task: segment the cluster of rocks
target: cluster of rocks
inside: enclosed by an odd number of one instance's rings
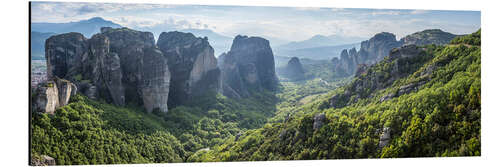
[[[357,66],[364,64],[369,65],[374,64],[384,59],[384,57],[388,55],[392,49],[408,45],[413,46],[417,45],[418,46],[431,44],[442,45],[448,44],[451,40],[457,36],[453,34],[437,29],[432,29],[414,33],[398,40],[397,41],[394,34],[386,32],[382,32],[377,34],[368,40],[361,42],[361,46],[358,52],[355,48],[349,50],[345,49],[340,53],[340,58],[336,57],[331,60],[334,66],[334,71],[339,75],[343,76],[347,76],[355,74]]]
[[[408,65],[408,60],[426,55],[425,54],[424,50],[414,45],[407,45],[393,49],[390,52],[387,59],[382,62],[388,64],[390,68],[384,71],[375,72],[370,66],[363,64],[358,66],[355,79],[350,84],[346,86],[344,92],[332,96],[329,101],[331,107],[340,108],[350,104],[355,103],[360,99],[370,97],[371,93],[377,90],[385,89],[393,84],[397,80],[413,73],[416,69]],[[423,80],[415,84],[411,84],[406,87],[402,86],[397,94],[390,93],[382,97],[379,101],[384,101],[410,92],[422,86],[428,80]]]
[[[199,96],[219,92],[231,97],[243,97],[248,96],[250,90],[274,90],[278,83],[274,68],[274,57],[268,41],[259,37],[236,36],[230,51],[222,56],[219,62],[214,55],[214,50],[210,45],[207,38],[196,37],[192,34],[174,31],[161,33],[156,44],[152,33],[138,31],[126,28],[116,28],[102,27],[101,32],[87,39],[81,33],[67,33],[53,36],[47,39],[45,44],[48,76],[49,80],[53,78],[62,78],[73,83],[78,87],[78,91],[92,99],[103,99],[108,102],[120,106],[127,104],[143,105],[148,112],[158,109],[163,112],[167,112],[168,108],[183,104]],[[38,105],[38,108],[49,108],[48,112],[53,112],[54,108],[65,104],[61,102],[51,100],[54,90],[43,87],[39,91],[49,95],[46,105]],[[40,103],[44,103],[44,97],[40,97]]]
[[[359,51],[354,48],[349,50],[345,49],[341,52],[340,58],[335,57],[331,60],[334,66],[334,70],[337,74],[347,76],[351,75],[355,73],[358,65],[363,64],[368,64],[366,65],[374,64],[382,60],[386,56],[388,55],[391,49],[396,48],[402,46],[402,42],[396,40],[395,34],[384,32],[377,34],[373,37],[368,40],[361,43],[361,47]]]

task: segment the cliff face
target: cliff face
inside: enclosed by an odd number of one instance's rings
[[[223,84],[223,93],[228,96],[244,96],[248,95],[248,90],[259,90],[263,89],[270,90],[275,90],[278,83],[275,70],[274,57],[268,40],[258,37],[250,37],[237,35],[235,38],[229,52],[223,56],[222,72]]]
[[[207,92],[212,90],[216,91],[219,86],[220,71],[217,66],[217,60],[214,55],[214,50],[210,45],[207,38],[196,38],[193,34],[174,31],[175,32],[161,33],[160,35],[157,44],[163,54],[168,60],[169,69],[172,74],[169,98],[169,105],[172,106],[182,104],[188,100],[198,95],[202,95]]]
[[[70,97],[76,93],[77,89],[75,85],[69,81],[55,77],[54,78],[44,83],[39,84],[35,91],[35,95],[33,101],[34,106],[34,110],[38,112],[47,113],[53,114],[57,108],[68,104]]]
[[[85,39],[80,33],[71,33],[53,36],[46,41],[46,53],[48,73],[49,78],[54,77],[59,77],[73,81],[78,87],[80,92],[94,99],[101,98],[111,103],[118,105],[123,105],[126,103],[132,103],[144,106],[149,112],[156,108],[164,112],[168,111],[166,104],[168,97],[168,91],[170,80],[170,74],[168,67],[167,60],[154,44],[154,38],[152,33],[136,31],[126,28],[120,28],[116,29],[108,28],[101,28],[101,33],[95,35],[90,39]],[[162,89],[163,91],[152,92],[152,90]]]

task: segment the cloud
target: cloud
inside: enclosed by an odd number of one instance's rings
[[[430,12],[427,10],[413,10],[409,13],[411,14],[415,14],[413,15],[420,14],[424,14]]]
[[[346,10],[343,8],[331,8],[330,10],[334,12],[341,12]]]
[[[294,7],[293,9],[300,11],[319,11],[323,9],[319,7],[318,7]]]
[[[372,16],[383,15],[400,15],[403,13],[399,11],[375,11],[371,13]]]
[[[458,11],[435,14],[440,17],[424,18],[419,14],[434,12],[429,10],[402,10],[331,8],[303,7],[295,8],[243,7],[236,7],[177,5],[132,4],[112,3],[72,3],[50,2],[32,2],[32,22],[66,22],[83,20],[98,16],[126,27],[154,32],[192,28],[199,29],[209,29],[227,36],[233,36],[239,34],[244,34],[256,36],[265,36],[293,41],[303,40],[315,35],[330,35],[335,34],[345,36],[368,38],[379,32],[385,31],[394,33],[398,37],[429,28],[437,28],[451,30],[451,32],[464,32],[473,31],[467,24],[477,23],[471,17],[467,17],[465,21],[444,19],[448,16],[457,16],[467,14]],[[480,26],[480,21],[473,28]]]
[[[137,4],[115,3],[82,3],[78,2],[74,3],[60,2],[32,2],[31,6],[32,16],[32,22],[61,22],[74,21],[75,19],[86,18],[90,16],[94,16],[101,15],[104,13],[110,13],[120,11],[127,11],[140,10],[147,11],[152,9],[163,8],[162,9],[175,7],[171,5],[159,4]]]

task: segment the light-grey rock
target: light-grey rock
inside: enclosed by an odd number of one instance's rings
[[[59,99],[57,86],[55,82],[53,81],[48,81],[45,83],[40,83],[37,88],[36,90],[36,94],[33,103],[34,101],[34,110],[38,112],[53,114],[55,111],[58,106],[59,108]]]
[[[318,113],[320,114],[316,114],[313,119],[314,123],[313,121],[313,129],[315,130],[319,129],[323,126],[324,122],[326,119],[326,115],[323,113]]]
[[[56,165],[56,163],[55,159],[51,157],[46,155],[42,155],[41,157],[32,157],[31,160],[30,164],[34,166],[51,166]]]
[[[150,112],[154,109],[158,108],[162,112],[168,112],[168,99],[170,83],[171,76],[169,70],[168,71],[167,59],[162,58],[163,56],[160,50],[156,49],[147,50],[143,60],[144,66],[142,77],[141,90],[143,97],[143,102],[145,107],[148,112]]]
[[[389,127],[384,127],[381,134],[379,139],[379,143],[378,147],[381,148],[385,147],[390,141],[391,137],[391,128]]]
[[[38,112],[53,114],[57,108],[64,106],[68,104],[70,98],[76,90],[76,86],[69,81],[55,77],[49,80],[44,83],[39,84],[35,92],[34,103],[34,110]]]

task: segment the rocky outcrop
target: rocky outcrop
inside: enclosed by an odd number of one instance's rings
[[[46,155],[41,155],[43,156],[37,157],[32,156],[30,161],[32,166],[51,166],[56,165],[56,163],[55,159],[51,157]]]
[[[217,60],[214,55],[214,50],[210,45],[207,38],[196,38],[193,34],[174,31],[175,32],[164,32],[160,34],[157,44],[163,54],[168,60],[168,64],[171,75],[170,91],[168,104],[171,106],[179,105],[196,96],[205,94],[210,91],[216,91],[220,86],[220,71],[217,65]]]
[[[380,136],[379,141],[379,146],[378,144],[379,149],[380,149],[386,146],[389,142],[391,138],[391,128],[389,127],[384,127]]]
[[[277,87],[278,81],[275,70],[274,57],[268,40],[258,37],[250,37],[237,35],[234,40],[230,51],[223,57],[224,61],[221,66],[222,70],[223,94],[227,96],[248,96],[248,90],[267,90],[274,91]]]
[[[168,98],[168,91],[170,80],[170,73],[168,69],[167,59],[163,55],[154,43],[153,33],[137,31],[126,28],[119,28],[115,29],[103,27],[101,32],[87,39],[78,33],[70,33],[53,36],[46,41],[46,54],[48,73],[49,78],[56,77],[67,79],[75,83],[79,89],[80,92],[92,99],[103,99],[110,103],[117,105],[123,105],[127,103],[131,103],[139,105],[144,105],[149,112],[157,108],[164,112],[168,111],[167,105],[164,105]]]
[[[331,97],[329,101],[331,107],[340,108],[355,103],[362,98],[368,98],[371,93],[377,90],[385,89],[393,84],[397,80],[411,74],[421,66],[423,65],[415,62],[430,58],[425,54],[424,49],[421,49],[414,45],[408,45],[391,50],[389,56],[384,60],[377,64],[369,66],[365,65],[359,65],[356,74],[356,76],[351,83],[346,86],[344,91]],[[380,98],[380,102],[382,102],[390,99],[410,92],[425,84],[424,80],[416,84],[411,84],[408,86],[403,87],[395,94],[391,93],[387,94]]]
[[[39,112],[53,114],[57,108],[67,105],[69,101],[70,97],[76,93],[77,89],[75,85],[69,81],[55,77],[53,79],[49,80],[44,83],[40,83],[36,89],[33,101],[34,103],[34,111]]]
[[[427,30],[426,30],[414,33],[403,38],[401,40],[404,44],[405,45],[418,45],[418,46],[431,44],[442,45],[448,44],[453,38],[457,37],[457,35],[449,33],[450,32],[445,32],[439,29],[429,29]]]
[[[304,80],[305,78],[305,71],[298,57],[292,57],[288,62],[288,63],[283,69],[279,69],[278,74],[292,81]]]
[[[324,122],[326,119],[326,115],[323,113],[318,113],[320,114],[316,114],[313,119],[314,123],[313,121],[313,129],[315,130],[319,129],[323,126]]]
[[[395,35],[387,32],[383,32],[377,34],[373,37],[368,40],[361,43],[361,47],[358,52],[355,48],[349,50],[345,49],[340,53],[340,58],[335,58],[331,60],[334,66],[334,70],[338,75],[343,76],[348,76],[354,74],[359,64],[365,64],[369,65],[374,64],[382,60],[386,56],[388,55],[391,49],[402,46],[401,42],[396,40]]]
[[[363,64],[369,65],[377,63],[384,59],[384,57],[388,56],[392,49],[401,47],[402,46],[416,46],[432,44],[441,45],[448,44],[456,35],[437,29],[431,29],[415,33],[402,38],[398,42],[394,34],[386,32],[379,33],[368,40],[362,42],[359,51],[354,48],[349,50],[345,49],[341,52],[340,57],[336,57],[332,59],[334,70],[339,76],[349,76],[355,74],[358,65]]]

